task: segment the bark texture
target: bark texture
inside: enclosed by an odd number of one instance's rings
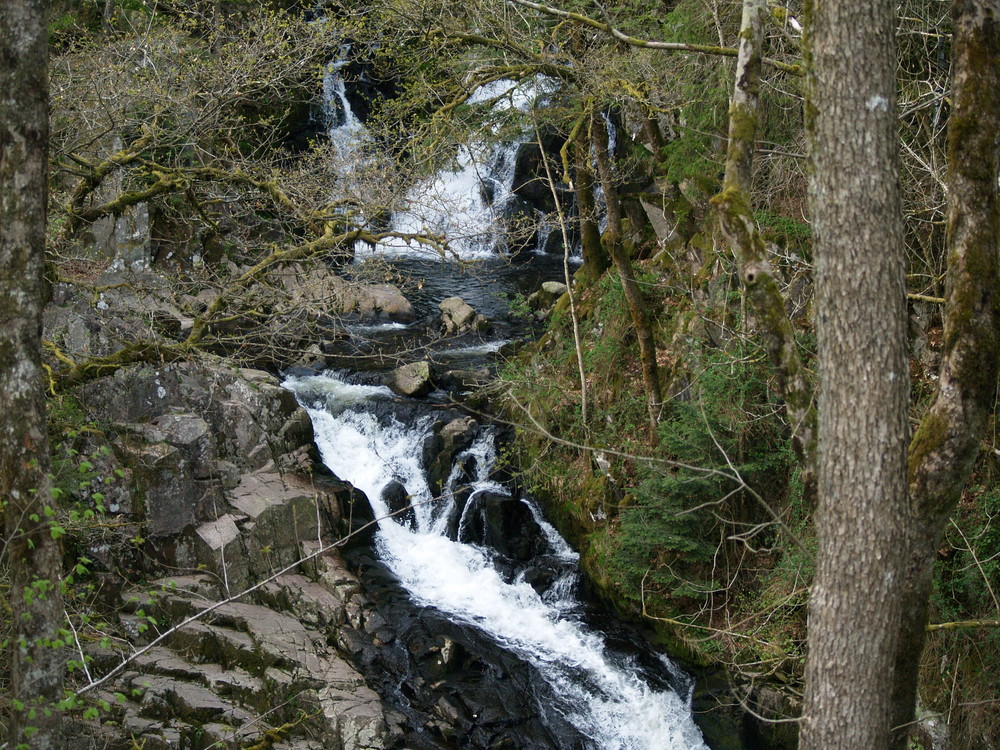
[[[760,72],[762,59],[767,8],[764,0],[744,0],[733,96],[731,100],[726,167],[722,192],[712,199],[719,213],[721,228],[736,258],[744,291],[770,362],[774,368],[792,432],[791,444],[800,462],[805,499],[810,506],[815,502],[816,450],[817,416],[812,389],[804,368],[780,291],[751,211],[752,162],[758,126]]]
[[[810,187],[814,225],[817,288],[816,317],[820,365],[817,536],[817,570],[811,593],[805,696],[800,746],[805,750],[851,750],[888,747],[890,736],[891,696],[900,621],[900,598],[907,528],[906,448],[909,437],[907,417],[909,385],[906,345],[905,272],[902,217],[898,181],[895,78],[895,4],[863,0],[827,0],[813,3],[807,53],[809,73],[806,122],[814,168]]]
[[[0,4],[0,269],[0,431],[0,499],[4,503],[5,530],[12,581],[10,600],[14,633],[8,653],[13,702],[8,729],[8,745],[15,748],[22,743],[43,750],[62,746],[59,736],[60,716],[54,705],[62,696],[63,655],[56,644],[63,619],[60,582],[61,554],[47,521],[52,499],[48,479],[48,451],[40,340],[44,287],[43,274],[45,239],[48,124],[47,79],[47,3],[43,0],[6,0]]]
[[[1000,197],[997,190],[1000,162],[1000,0],[956,0],[951,4],[954,24],[952,103],[948,136],[948,268],[942,359],[936,396],[914,435],[909,454],[909,490],[913,517],[903,596],[903,615],[893,698],[893,725],[898,728],[891,747],[906,748],[906,726],[913,720],[921,654],[925,638],[934,559],[945,525],[956,506],[976,460],[987,416],[996,394],[1000,323],[997,306],[1000,299],[1000,271],[997,252],[1000,247]]]
[[[594,147],[600,180],[604,192],[607,209],[607,226],[602,243],[610,255],[621,281],[626,302],[637,337],[650,429],[650,439],[654,444],[657,440],[657,428],[662,400],[654,337],[646,307],[629,258],[622,241],[622,208],[614,178],[613,169],[608,147],[608,134],[603,119],[596,117],[591,120],[591,137]]]

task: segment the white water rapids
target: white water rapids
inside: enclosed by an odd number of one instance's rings
[[[557,696],[553,705],[540,707],[543,716],[555,711],[592,741],[592,747],[610,750],[708,750],[691,716],[687,700],[668,689],[654,689],[643,680],[637,669],[610,654],[600,633],[591,630],[569,614],[579,609],[572,584],[577,556],[526,498],[520,500],[528,505],[547,540],[549,553],[567,572],[541,595],[520,577],[509,583],[492,565],[490,550],[450,540],[445,534],[458,508],[447,491],[441,499],[432,497],[421,463],[422,444],[431,431],[431,415],[404,426],[393,418],[380,421],[370,408],[376,401],[395,397],[384,387],[351,385],[333,376],[291,378],[284,383],[308,409],[324,462],[338,477],[351,483],[368,497],[380,524],[375,544],[380,557],[419,605],[436,608],[454,620],[473,625],[532,666]],[[506,496],[507,490],[488,478],[495,456],[492,436],[487,429],[461,458],[476,457],[473,493],[486,490]],[[390,511],[381,499],[383,489],[393,481],[402,483],[416,508],[412,527],[400,517],[387,517]],[[460,474],[454,470],[447,489],[454,490]]]

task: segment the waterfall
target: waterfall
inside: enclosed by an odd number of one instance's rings
[[[347,62],[350,45],[343,45],[335,61],[329,63],[324,71],[323,87],[326,119],[329,124],[328,135],[343,165],[340,169],[349,168],[353,160],[357,157],[360,143],[364,130],[364,126],[354,112],[347,97],[345,83],[340,71]]]
[[[636,666],[607,647],[603,635],[585,626],[578,614],[582,610],[576,594],[576,555],[528,498],[514,496],[490,477],[496,455],[492,431],[483,429],[471,447],[459,455],[440,499],[433,496],[423,467],[422,448],[432,432],[433,412],[401,423],[391,412],[392,393],[384,387],[353,385],[329,375],[287,379],[284,386],[294,392],[312,417],[317,445],[328,468],[367,495],[379,522],[376,552],[419,606],[435,608],[453,620],[476,628],[531,666],[551,688],[552,703],[537,707],[543,716],[559,715],[588,739],[588,747],[610,750],[708,750],[690,716],[690,695],[651,686]],[[483,512],[477,498],[498,498],[500,502],[520,503],[537,524],[542,557],[554,576],[540,591],[526,580],[527,566],[515,571],[503,565],[504,556],[467,533],[475,524],[474,514]],[[389,484],[400,483],[413,506],[412,514],[390,516],[391,509],[383,495]],[[461,483],[469,485],[468,500],[459,503]],[[677,669],[665,660],[664,671]]]
[[[512,162],[516,144],[489,149],[473,145],[460,147],[454,168],[443,170],[429,179],[418,182],[407,194],[404,209],[394,214],[390,225],[392,230],[403,233],[421,234],[447,238],[449,247],[461,260],[495,256],[503,235],[498,227],[498,211],[501,204],[486,201],[483,191],[484,182],[491,177],[491,168],[500,158]],[[384,254],[406,254],[416,251],[427,253],[415,241],[388,241],[369,251]]]
[[[453,257],[461,259],[484,259],[507,253],[510,234],[503,226],[521,222],[528,226],[541,220],[540,212],[520,206],[517,214],[509,216],[516,199],[512,191],[518,151],[531,136],[518,141],[496,145],[475,141],[459,147],[451,165],[413,185],[390,220],[389,229],[400,233],[426,235],[446,240]],[[344,62],[329,65],[324,81],[324,89],[331,125],[329,137],[340,153],[352,155],[365,128],[351,109],[339,71]],[[469,105],[492,103],[494,111],[516,110],[527,111],[534,99],[550,92],[554,84],[545,78],[525,83],[503,80],[482,87],[467,101]],[[375,255],[391,257],[433,253],[431,249],[417,242],[400,239],[384,241],[374,248],[359,242],[356,248],[356,259],[360,262]],[[543,233],[531,250],[540,250],[548,233]],[[339,60],[347,59],[344,50]]]

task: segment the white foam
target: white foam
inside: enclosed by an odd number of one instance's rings
[[[391,481],[401,481],[415,502],[416,525],[412,529],[390,518],[382,519],[376,545],[381,557],[419,604],[437,609],[460,621],[477,627],[535,667],[552,688],[555,704],[542,710],[555,710],[601,748],[608,750],[708,750],[688,711],[687,701],[670,690],[655,690],[643,681],[634,667],[618,663],[608,654],[602,636],[563,614],[577,606],[571,585],[553,588],[543,597],[524,581],[507,582],[491,565],[488,555],[476,546],[455,542],[443,535],[448,506],[432,496],[419,460],[423,441],[432,431],[429,417],[404,426],[394,419],[385,424],[358,407],[364,399],[384,397],[384,388],[347,385],[328,375],[290,379],[284,384],[308,404],[322,400],[328,408],[309,408],[317,443],[325,463],[336,474],[368,495],[377,516],[385,517],[389,510],[381,500],[382,489]],[[506,491],[488,478],[495,451],[490,433],[482,435],[465,454],[477,457],[474,490]],[[571,562],[578,557],[532,504],[527,502],[555,557]],[[454,472],[448,485],[458,479]]]

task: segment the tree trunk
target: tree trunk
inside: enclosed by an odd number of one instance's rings
[[[909,390],[906,328],[904,243],[898,175],[895,91],[895,4],[863,0],[825,0],[812,6],[811,33],[806,50],[809,71],[806,123],[814,170],[810,186],[815,244],[817,293],[815,318],[818,339],[820,388],[818,446],[817,570],[811,593],[804,707],[800,745],[803,750],[850,750],[887,747],[890,739],[891,699],[901,611],[901,592],[909,511],[906,484],[907,415]]]
[[[662,402],[654,338],[648,314],[630,260],[622,244],[621,229],[622,219],[621,204],[614,181],[611,161],[608,149],[608,136],[604,121],[595,116],[590,123],[591,137],[595,151],[599,174],[606,201],[608,226],[603,238],[603,244],[618,271],[626,301],[638,341],[643,381],[650,427],[650,439],[653,444],[657,441],[657,429]]]
[[[804,497],[808,506],[815,504],[817,417],[812,388],[801,359],[783,299],[751,211],[752,162],[758,125],[759,98],[758,94],[767,8],[764,0],[744,0],[739,51],[735,73],[734,93],[731,100],[727,155],[723,191],[712,200],[719,213],[721,227],[735,255],[745,295],[771,364],[775,371],[792,433],[791,444],[800,462]]]
[[[579,127],[575,135],[572,145],[574,160],[575,186],[583,260],[583,264],[576,274],[577,279],[583,282],[596,281],[611,266],[611,261],[601,242],[594,195],[594,178],[591,166],[591,148],[586,127]]]
[[[948,271],[944,324],[944,342],[936,396],[914,435],[909,454],[909,489],[914,518],[903,595],[903,616],[893,697],[893,726],[901,728],[894,734],[892,748],[906,748],[907,725],[913,720],[921,654],[925,637],[933,562],[945,526],[970,475],[979,450],[979,440],[997,389],[1000,283],[997,249],[1000,244],[1000,199],[997,180],[1000,173],[1000,97],[1000,0],[954,0],[951,6],[954,24],[952,96],[948,138]]]
[[[113,24],[115,13],[115,0],[104,0],[102,15],[102,29],[105,34],[110,34],[113,30]]]
[[[63,620],[60,577],[62,556],[48,524],[53,500],[47,476],[49,464],[40,338],[43,301],[48,142],[47,7],[45,0],[6,0],[0,4],[0,256],[0,428],[0,498],[3,502],[8,556],[12,580],[10,596],[13,637],[9,650],[12,702],[7,745],[45,749],[60,747],[60,715],[54,704],[62,698],[63,653],[55,646]]]

